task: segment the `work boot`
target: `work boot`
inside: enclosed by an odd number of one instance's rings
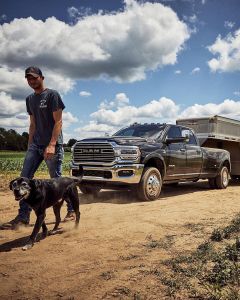
[[[68,211],[63,221],[64,222],[71,221],[75,220],[75,213],[71,211]]]
[[[12,229],[12,230],[16,229],[21,226],[28,226],[29,224],[29,220],[25,220],[19,217],[21,216],[17,215],[15,218],[8,222],[4,223],[0,226],[0,229],[4,230],[5,229]]]

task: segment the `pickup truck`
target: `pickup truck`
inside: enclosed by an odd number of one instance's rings
[[[83,180],[80,188],[83,193],[90,194],[95,194],[102,189],[120,189],[125,188],[135,191],[140,199],[147,201],[159,198],[161,190],[163,184],[170,184],[174,185],[184,181],[190,181],[194,182],[200,179],[208,179],[211,188],[223,189],[227,187],[229,182],[229,175],[231,170],[230,155],[228,150],[200,147],[199,142],[192,129],[184,126],[167,124],[141,124],[135,123],[121,130],[109,137],[90,138],[77,141],[72,148],[71,176],[79,176],[83,175]]]

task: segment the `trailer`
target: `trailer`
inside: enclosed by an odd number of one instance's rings
[[[216,148],[228,150],[230,152],[231,160],[231,179],[240,179],[240,121],[228,118],[221,116],[216,115],[211,117],[198,118],[178,119],[175,124],[188,127],[194,130],[195,133],[199,140],[201,146],[204,147]]]

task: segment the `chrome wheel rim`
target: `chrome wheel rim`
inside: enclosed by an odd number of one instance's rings
[[[223,170],[222,179],[223,185],[226,186],[228,185],[228,171],[227,170]]]
[[[157,196],[159,192],[160,188],[160,182],[156,174],[153,174],[149,176],[147,181],[147,185],[146,190],[147,188],[147,194],[150,196]]]

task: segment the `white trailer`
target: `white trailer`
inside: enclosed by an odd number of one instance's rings
[[[193,129],[199,140],[201,146],[206,147],[224,149],[229,151],[231,156],[231,175],[232,179],[240,179],[240,121],[216,115],[211,117],[198,118],[178,119],[176,122],[176,124],[188,127]]]

